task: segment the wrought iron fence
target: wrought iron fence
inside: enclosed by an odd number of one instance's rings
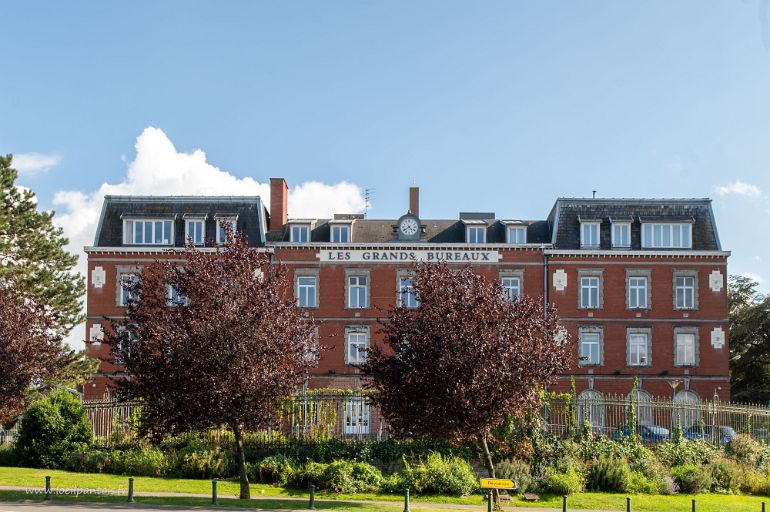
[[[709,401],[687,400],[687,394],[681,400],[648,397],[632,399],[622,396],[611,396],[554,400],[543,407],[543,417],[547,430],[558,435],[565,436],[575,434],[587,419],[593,432],[611,437],[626,435],[630,432],[631,412],[635,412],[637,431],[643,441],[652,442],[671,438],[675,429],[681,426],[683,437],[690,439],[698,438],[724,444],[737,434],[748,434],[764,443],[770,440],[770,407],[733,404],[717,400]]]
[[[18,431],[17,424],[8,429],[4,429],[0,427],[0,445],[5,444],[12,443],[16,436]]]

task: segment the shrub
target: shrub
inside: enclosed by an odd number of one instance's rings
[[[709,491],[712,485],[711,473],[708,468],[700,465],[692,464],[686,464],[673,467],[671,471],[673,479],[679,487],[679,490],[684,493],[695,494]]]
[[[658,443],[654,452],[659,461],[669,467],[684,465],[699,464],[707,464],[717,456],[719,452],[719,448],[705,440],[699,439],[684,441]]]
[[[311,485],[313,485],[320,489],[323,485],[323,476],[329,464],[320,463],[312,461],[308,462],[293,474],[293,478],[288,483],[289,486],[299,489],[307,489]]]
[[[725,446],[725,454],[735,460],[742,465],[760,469],[765,469],[770,461],[770,454],[768,448],[755,440],[751,436],[744,434],[740,434],[736,436]]]
[[[763,472],[747,469],[740,472],[739,479],[739,488],[741,492],[765,496],[770,494],[770,481],[767,474]]]
[[[676,490],[674,481],[666,468],[654,458],[650,458],[647,463],[639,467],[635,472],[641,473],[648,481],[656,485],[657,487],[656,493],[667,495],[673,494]],[[642,493],[642,491],[629,491],[632,492],[637,492]]]
[[[593,462],[589,468],[587,483],[587,487],[591,490],[622,493],[627,491],[631,477],[631,473],[625,460],[613,458],[604,458]]]
[[[329,464],[324,471],[322,475],[322,488],[331,490],[337,493],[342,493],[349,494],[363,492],[375,492],[379,487],[382,481],[382,475],[376,468],[365,462],[354,462],[339,460]]]
[[[124,451],[113,451],[110,460],[111,471],[120,474],[135,476],[149,476],[153,477],[162,476],[168,474],[173,465],[165,453],[156,448],[143,448],[141,449],[132,449]]]
[[[428,457],[413,464],[405,463],[406,467],[404,471],[396,474],[385,482],[383,489],[387,492],[403,492],[407,487],[416,494],[441,494],[459,496],[464,496],[475,492],[479,487],[477,476],[467,461],[457,457],[443,457],[438,453],[432,453]]]
[[[546,470],[545,489],[552,493],[560,495],[567,495],[581,492],[585,489],[586,481],[585,475],[578,469],[572,467],[564,471],[560,471],[549,468]]]
[[[234,463],[230,452],[222,450],[221,446],[212,449],[188,452],[190,451],[181,450],[179,454],[181,476],[189,478],[203,478],[207,479],[225,477],[231,476],[234,472]]]
[[[276,484],[284,486],[292,480],[295,470],[295,466],[293,461],[283,455],[275,455],[266,458],[254,465],[249,464],[249,477],[251,481],[256,482],[272,484]]]
[[[111,460],[109,452],[98,450],[79,450],[70,453],[65,462],[65,468],[70,471],[92,473],[111,472]]]
[[[92,429],[80,400],[69,392],[61,390],[55,392],[48,397],[34,402],[23,415],[15,445],[20,464],[33,467],[54,468],[62,467],[69,453],[90,447],[92,442]]]
[[[521,493],[525,493],[534,488],[535,484],[531,472],[531,467],[527,463],[517,459],[512,459],[499,462],[495,467],[495,473],[498,478],[513,480],[516,485],[516,492]]]
[[[627,489],[627,492],[634,494],[658,494],[660,488],[659,483],[649,478],[643,473],[640,471],[634,471],[630,473]]]
[[[8,444],[6,445],[0,445],[0,467],[10,467],[17,466],[18,460],[17,454],[15,450],[13,445]]]
[[[739,489],[741,477],[740,473],[740,469],[734,461],[723,458],[721,458],[714,461],[710,466],[712,481],[711,490],[715,492],[726,493],[736,493]]]

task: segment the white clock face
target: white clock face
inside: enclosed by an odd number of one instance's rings
[[[414,235],[419,231],[419,226],[416,220],[412,218],[406,218],[401,221],[400,226],[400,231],[404,234],[410,236]]]

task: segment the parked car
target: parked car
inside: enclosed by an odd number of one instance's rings
[[[670,438],[670,434],[669,430],[661,426],[640,424],[636,426],[636,432],[643,442],[660,442],[668,440]],[[631,432],[630,426],[624,426],[617,429],[613,436],[615,440],[630,436]]]
[[[728,444],[737,434],[733,428],[728,426],[698,425],[694,425],[686,430],[684,433],[684,437],[688,439],[703,439],[717,441],[721,444]]]

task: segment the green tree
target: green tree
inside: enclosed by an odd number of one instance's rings
[[[24,414],[15,445],[20,463],[25,466],[51,468],[60,468],[71,452],[92,446],[92,427],[86,415],[83,405],[76,396],[66,390],[58,390],[48,397],[34,402]]]
[[[75,325],[83,321],[81,298],[85,291],[84,281],[81,275],[73,271],[78,259],[76,255],[69,254],[63,247],[69,242],[63,235],[62,229],[53,225],[54,212],[38,211],[35,193],[15,184],[19,174],[12,166],[12,155],[0,156],[0,284],[20,290],[48,307],[57,320],[54,326],[57,337],[64,339]]]
[[[750,278],[741,276],[729,276],[728,295],[730,329],[730,365],[732,396],[735,401],[767,403],[770,399],[770,298],[759,293],[757,289],[758,283]]]

